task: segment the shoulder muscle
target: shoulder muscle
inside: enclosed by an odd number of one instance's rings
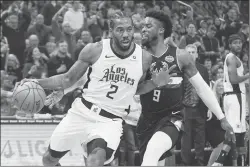
[[[79,56],[78,61],[82,61],[89,64],[90,65],[92,65],[97,61],[101,54],[102,50],[102,42],[99,42],[95,43],[91,43],[85,46],[81,51]]]

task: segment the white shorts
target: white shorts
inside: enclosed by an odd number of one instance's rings
[[[236,94],[232,94],[224,96],[224,102],[223,100],[225,116],[232,127],[235,133],[241,133],[246,132],[246,105],[245,107],[246,102],[246,98],[244,94],[241,94],[241,104],[239,101]]]
[[[66,116],[60,123],[56,128],[53,133],[50,140],[50,149],[57,151],[62,152],[70,150],[77,145],[82,145],[85,158],[87,155],[87,144],[94,139],[99,138],[104,139],[107,143],[107,147],[115,151],[112,154],[111,158],[106,161],[105,164],[109,164],[114,158],[114,155],[119,145],[123,130],[122,125],[122,119],[111,119],[101,116],[94,112],[89,109],[82,103],[81,98],[77,98],[73,103]]]

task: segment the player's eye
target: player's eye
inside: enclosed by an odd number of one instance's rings
[[[151,24],[147,24],[146,26],[147,28],[151,28],[153,26]]]
[[[132,31],[132,27],[130,27],[126,30],[129,32]]]

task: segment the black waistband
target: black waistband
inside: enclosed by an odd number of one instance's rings
[[[224,96],[235,94],[241,94],[241,91],[234,91],[230,92],[225,92],[221,95]]]
[[[112,119],[117,118],[123,119],[121,117],[114,115],[102,109],[101,110],[99,114],[101,116]],[[91,108],[93,105],[94,104],[90,102],[85,100],[84,98],[81,98],[82,103],[89,109],[91,109]]]

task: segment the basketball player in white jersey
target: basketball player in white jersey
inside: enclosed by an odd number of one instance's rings
[[[66,116],[55,129],[51,137],[49,147],[43,157],[43,165],[48,166],[59,166],[59,160],[70,150],[76,145],[81,144],[84,150],[84,155],[87,159],[86,162],[87,166],[102,166],[112,161],[115,152],[120,142],[120,138],[122,134],[122,118],[129,114],[130,110],[130,106],[133,98],[136,93],[140,94],[143,91],[148,91],[160,86],[164,86],[170,81],[170,77],[176,75],[168,73],[176,67],[174,65],[167,70],[165,68],[158,74],[153,76],[151,80],[145,81],[143,76],[148,70],[152,60],[152,56],[138,45],[132,42],[134,30],[131,18],[126,17],[120,12],[115,14],[113,19],[110,21],[111,39],[106,39],[99,42],[87,45],[81,52],[78,59],[72,67],[64,74],[54,76],[46,79],[30,80],[22,80],[20,84],[28,81],[32,81],[36,82],[45,89],[56,90],[65,89],[70,87],[82,77],[89,67],[87,76],[88,80],[84,87],[82,97],[75,99]],[[140,80],[144,82],[138,86]]]
[[[233,128],[236,135],[236,147],[244,147],[244,140],[246,129],[246,121],[246,90],[245,83],[249,81],[249,73],[244,75],[243,72],[244,72],[243,65],[239,57],[242,49],[242,40],[240,36],[236,34],[234,34],[229,37],[229,41],[230,53],[226,55],[224,66],[224,77],[223,81],[224,89],[224,100],[223,102],[225,115],[230,124]]]
[[[153,55],[153,59],[151,67],[146,76],[148,80],[156,73],[161,72],[164,67],[169,67],[174,64],[178,67],[173,70],[177,75],[171,78],[173,80],[167,86],[155,88],[154,90],[150,91],[146,90],[141,92],[141,97],[142,113],[137,126],[137,133],[140,145],[140,153],[142,158],[142,166],[157,166],[158,162],[166,157],[169,150],[174,147],[180,135],[182,121],[181,116],[179,111],[182,110],[182,98],[183,92],[182,87],[184,76],[184,74],[196,90],[197,93],[206,105],[216,116],[220,120],[222,128],[226,131],[226,138],[230,141],[234,142],[235,138],[232,128],[227,121],[223,113],[215,96],[210,88],[202,78],[196,68],[194,59],[184,50],[178,49],[177,47],[164,44],[164,39],[170,36],[172,25],[170,19],[164,12],[152,10],[147,12],[142,31],[142,43]]]

